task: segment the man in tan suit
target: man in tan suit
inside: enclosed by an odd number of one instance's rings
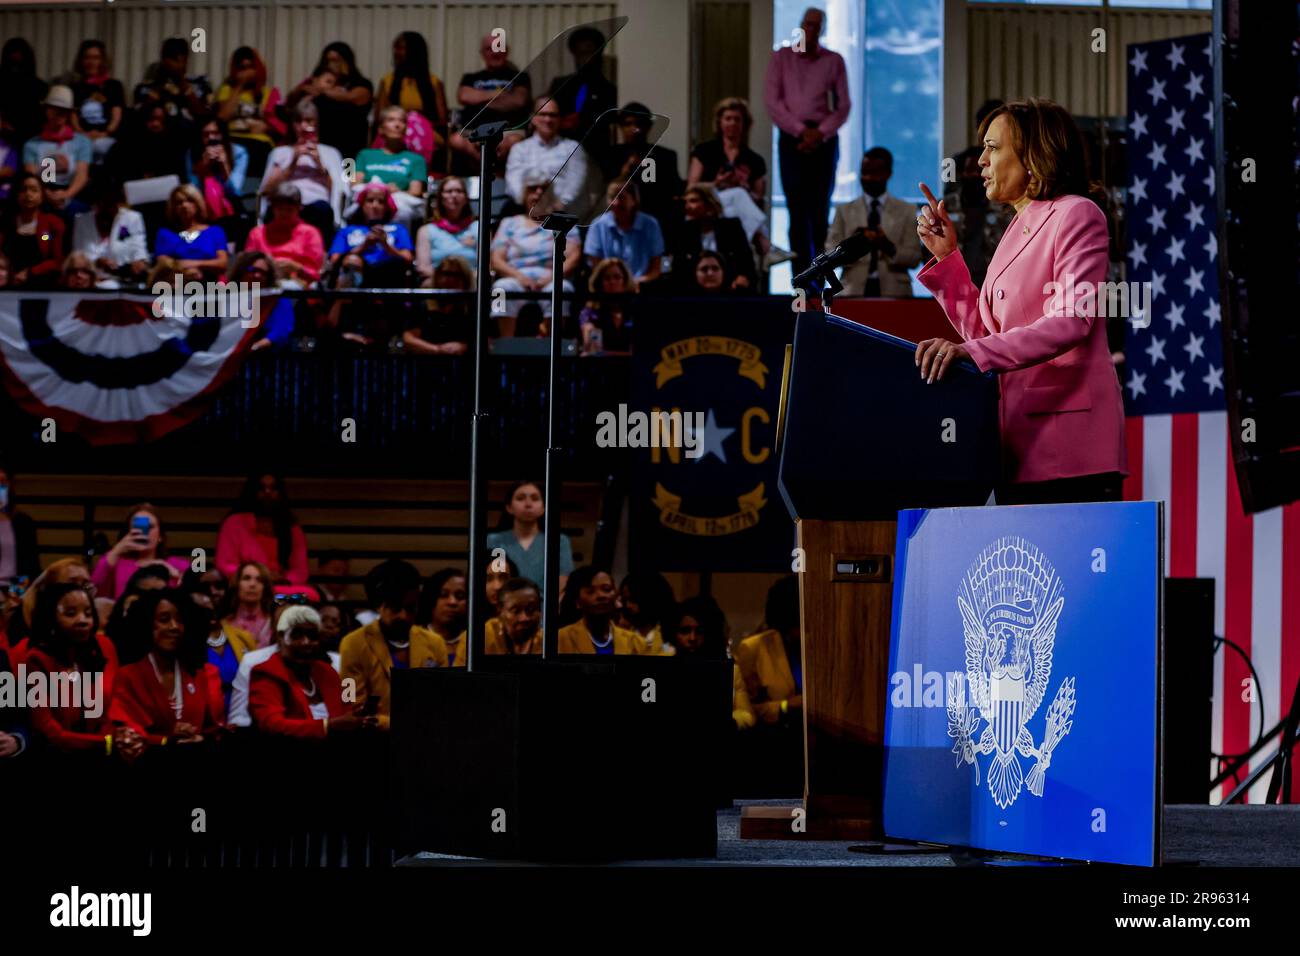
[[[912,284],[907,270],[921,263],[923,251],[915,229],[916,205],[888,195],[886,186],[892,171],[892,154],[883,147],[873,147],[864,154],[860,168],[860,181],[865,195],[854,201],[838,206],[826,242],[826,249],[832,249],[852,234],[863,233],[873,240],[872,250],[856,262],[846,265],[842,271],[843,295],[877,297],[912,297]]]

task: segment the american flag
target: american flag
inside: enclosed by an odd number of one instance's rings
[[[1216,580],[1215,633],[1241,646],[1255,664],[1258,686],[1240,655],[1224,646],[1216,653],[1211,750],[1218,755],[1245,752],[1261,731],[1260,699],[1264,732],[1287,714],[1300,671],[1300,503],[1251,515],[1243,511],[1231,457],[1224,385],[1215,194],[1213,44],[1209,34],[1131,45],[1127,49],[1128,182],[1126,208],[1128,281],[1151,283],[1152,315],[1130,322],[1120,373],[1126,399],[1129,470],[1124,498],[1166,501],[1166,574],[1176,577],[1207,577]],[[1263,801],[1272,770],[1249,792],[1251,802]],[[1216,803],[1234,787],[1232,780],[1213,799]],[[1251,766],[1274,752],[1270,744]],[[1300,793],[1300,776],[1293,776],[1293,786]]]

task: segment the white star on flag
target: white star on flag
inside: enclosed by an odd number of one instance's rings
[[[1165,294],[1164,283],[1164,275],[1153,271],[1151,280],[1152,284],[1152,292],[1153,298],[1157,296],[1162,296]]]
[[[1184,350],[1188,353],[1189,363],[1204,357],[1203,346],[1204,340],[1204,336],[1198,336],[1193,333],[1189,335],[1189,342],[1183,346]]]
[[[1149,91],[1149,95],[1153,101],[1158,102],[1167,98],[1164,91],[1165,83],[1163,80],[1153,80]]]
[[[1189,229],[1194,229],[1204,225],[1203,215],[1204,207],[1202,204],[1198,204],[1192,203],[1187,213],[1183,216],[1187,220]]]
[[[1216,300],[1211,300],[1208,305],[1204,313],[1210,327],[1216,327],[1221,318],[1221,310],[1220,303]]]
[[[1185,177],[1184,175],[1171,172],[1167,187],[1172,196],[1179,196],[1184,194],[1184,183]]]
[[[1166,119],[1166,123],[1170,126],[1170,134],[1173,135],[1185,129],[1183,118],[1185,114],[1185,110],[1171,109],[1170,116]]]
[[[1146,375],[1135,371],[1131,375],[1128,384],[1131,394],[1131,398],[1135,399],[1141,394],[1145,394],[1146,390],[1144,384]]]
[[[1197,73],[1191,73],[1188,82],[1184,85],[1184,89],[1188,90],[1189,98],[1193,99],[1199,96],[1203,95],[1203,78],[1201,74]]]
[[[1147,199],[1146,188],[1147,183],[1146,179],[1135,177],[1131,192],[1134,201],[1143,201]]]
[[[1215,193],[1216,183],[1215,171],[1212,165],[1208,170],[1205,177],[1202,181],[1212,197]]]
[[[1146,61],[1147,57],[1147,51],[1143,50],[1135,50],[1133,58],[1130,63],[1136,74],[1140,74],[1147,69]]]
[[[1135,113],[1132,123],[1132,129],[1135,141],[1147,133],[1146,122],[1146,115],[1139,113]]]
[[[1180,303],[1176,303],[1169,306],[1168,318],[1171,328],[1177,328],[1186,324],[1183,316],[1184,306]]]
[[[1183,281],[1188,288],[1189,295],[1204,291],[1203,281],[1204,271],[1202,270],[1190,269],[1188,278]]]
[[[1211,230],[1207,242],[1201,247],[1207,251],[1211,261],[1217,257],[1217,234]]]
[[[1222,381],[1223,369],[1210,365],[1208,373],[1200,379],[1208,386],[1210,394],[1214,394],[1216,390],[1223,389]]]
[[[1184,259],[1183,248],[1186,240],[1171,238],[1170,244],[1166,249],[1166,255],[1170,258],[1171,262],[1177,262]]]
[[[1207,107],[1204,116],[1208,125],[1212,130],[1214,127],[1214,104],[1212,98]]]
[[[1165,220],[1166,208],[1158,207],[1153,206],[1151,213],[1147,221],[1153,231],[1157,233],[1165,228]]]
[[[1157,167],[1166,163],[1164,152],[1166,148],[1163,144],[1153,143],[1152,151],[1147,154],[1147,158]]]
[[[725,464],[727,460],[724,445],[725,440],[734,433],[735,428],[722,428],[717,425],[713,409],[709,409],[705,424],[698,437],[700,452],[699,457],[695,459],[696,463],[702,462],[708,455],[714,454]]]
[[[1184,152],[1189,157],[1189,161],[1194,162],[1199,162],[1204,160],[1203,149],[1204,144],[1202,140],[1193,136]]]
[[[1152,365],[1165,359],[1164,350],[1164,340],[1153,335],[1151,342],[1145,350],[1146,354],[1150,357]]]
[[[1185,65],[1183,58],[1184,47],[1175,44],[1171,46],[1170,52],[1165,56],[1170,65],[1170,69],[1173,70],[1180,66]]]
[[[1169,388],[1171,397],[1184,389],[1182,382],[1184,373],[1177,370],[1171,366],[1169,374],[1163,382]]]
[[[1129,258],[1135,266],[1146,263],[1146,245],[1142,243],[1138,243],[1134,242],[1129,252]]]

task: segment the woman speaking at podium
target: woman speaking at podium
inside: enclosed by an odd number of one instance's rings
[[[1000,419],[1004,477],[995,494],[999,504],[1118,500],[1126,468],[1122,395],[1107,340],[1104,317],[1098,320],[1098,291],[1108,276],[1108,232],[1104,213],[1089,197],[1085,143],[1070,113],[1050,100],[1031,99],[1009,102],[989,114],[980,125],[982,178],[988,200],[1010,204],[1016,211],[991,260],[982,288],[976,289],[958,247],[955,229],[944,205],[921,183],[927,204],[917,219],[917,234],[932,255],[917,277],[932,292],[964,343],[935,338],[920,342],[915,357],[923,380],[940,381],[953,363],[968,357],[980,370],[1000,373]]]

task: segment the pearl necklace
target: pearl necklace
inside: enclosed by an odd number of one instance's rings
[[[594,647],[599,648],[603,648],[609,646],[613,640],[612,628],[607,633],[606,638],[602,641],[598,641],[594,636],[591,636],[591,640]]]
[[[391,647],[398,650],[408,649],[410,645],[410,641],[409,639],[403,642],[399,642],[386,639],[386,643]]]
[[[227,640],[224,631],[221,631],[216,638],[209,636],[207,639],[208,646],[215,649],[223,646]]]
[[[309,685],[303,687],[306,697],[309,699],[317,695],[317,688],[313,678],[309,678]]]

